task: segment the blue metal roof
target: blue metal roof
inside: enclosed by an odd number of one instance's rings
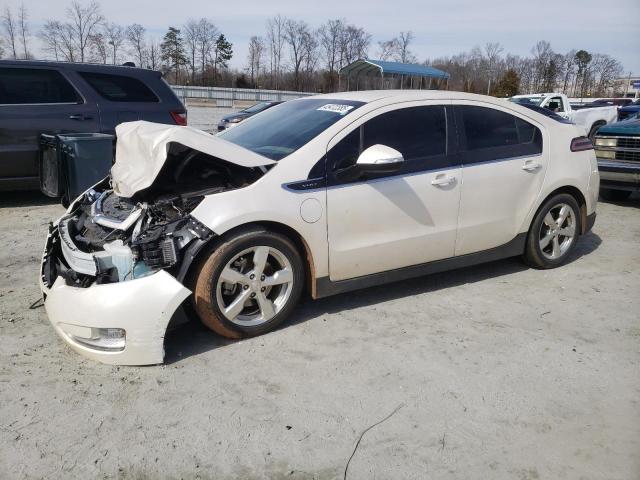
[[[342,68],[340,74],[363,73],[371,73],[373,72],[387,74],[394,74],[435,78],[446,79],[450,77],[448,73],[432,67],[423,65],[367,59],[360,59]]]

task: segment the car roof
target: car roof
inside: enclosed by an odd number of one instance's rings
[[[161,75],[161,73],[153,70],[136,67],[121,65],[111,65],[96,63],[82,63],[41,60],[0,60],[0,66],[42,67],[67,68],[65,69],[105,72],[111,71],[112,73],[127,74],[150,74]]]
[[[488,102],[498,104],[503,104],[506,100],[488,96],[456,91],[432,90],[369,90],[363,91],[331,93],[304,97],[298,100],[311,99],[344,100],[368,103],[386,100],[393,102],[425,100],[471,100]]]

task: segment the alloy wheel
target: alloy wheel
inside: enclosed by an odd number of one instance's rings
[[[273,247],[267,246],[257,246],[242,251],[233,257],[222,270],[217,281],[215,292],[217,304],[224,316],[231,322],[240,326],[256,326],[268,322],[283,309],[291,295],[294,277],[291,263],[281,251]]]
[[[547,212],[541,225],[539,236],[539,246],[542,253],[547,259],[554,260],[561,258],[569,249],[574,241],[576,234],[576,214],[573,208],[569,205],[565,203],[559,203],[554,206]]]

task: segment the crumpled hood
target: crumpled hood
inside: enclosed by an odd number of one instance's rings
[[[200,130],[191,127],[160,124],[144,121],[121,123],[116,128],[117,143],[116,148],[116,161],[111,170],[112,184],[116,194],[123,197],[131,197],[137,192],[151,186],[167,158],[169,144],[175,142],[201,152],[244,167],[252,168],[274,164],[274,161]]]

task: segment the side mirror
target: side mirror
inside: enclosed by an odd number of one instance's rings
[[[404,159],[400,152],[390,147],[380,144],[376,144],[363,151],[357,159],[356,166],[361,173],[393,173],[398,171],[403,165]]]
[[[336,177],[342,181],[350,182],[360,179],[363,175],[370,174],[374,175],[395,173],[403,166],[404,159],[401,153],[394,149],[380,144],[376,144],[363,151],[359,156],[355,164],[344,168],[336,172]]]

